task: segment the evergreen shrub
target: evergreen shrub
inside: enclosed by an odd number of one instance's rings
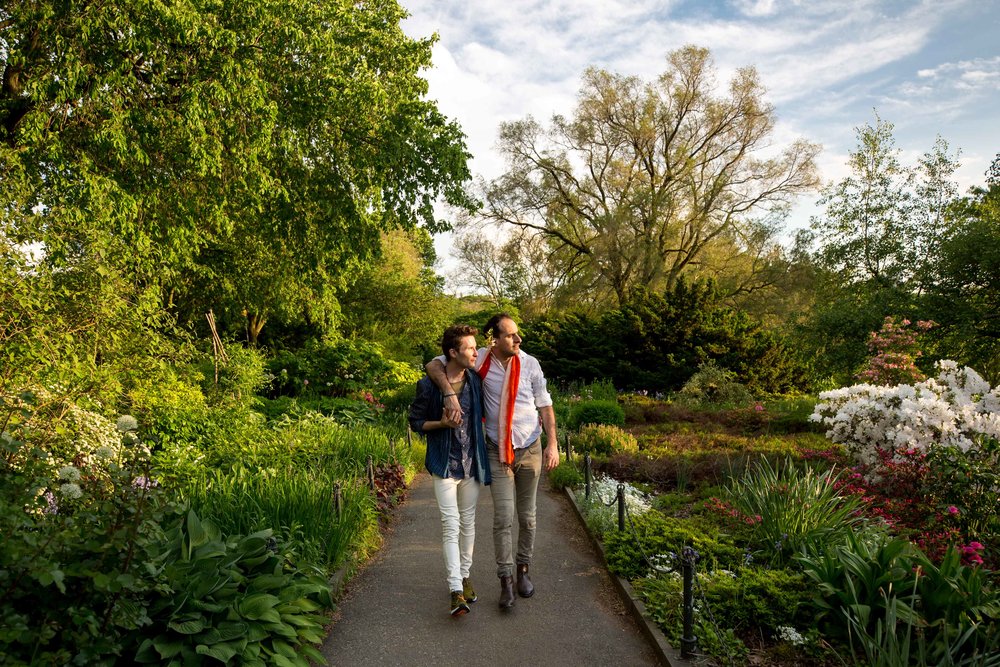
[[[619,426],[623,426],[625,422],[625,410],[614,400],[585,400],[574,405],[570,413],[568,427],[574,430],[588,424],[601,424]]]

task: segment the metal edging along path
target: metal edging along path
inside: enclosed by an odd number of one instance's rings
[[[572,491],[568,486],[563,490],[584,530],[601,559],[624,604],[638,624],[643,633],[656,653],[662,664],[668,667],[691,667],[693,663],[682,658],[679,651],[671,646],[662,632],[646,611],[644,603],[638,598],[629,582],[610,571],[603,545],[588,529],[585,519]]]

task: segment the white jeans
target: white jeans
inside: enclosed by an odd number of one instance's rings
[[[475,539],[475,512],[480,490],[480,483],[473,478],[455,479],[438,477],[434,474],[433,478],[435,495],[441,515],[443,544],[448,585],[450,591],[462,591],[462,579],[468,577],[471,569]]]

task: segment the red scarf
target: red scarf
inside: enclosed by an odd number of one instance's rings
[[[515,404],[520,376],[520,358],[515,354],[510,359],[506,368],[501,390],[498,426],[498,441],[500,461],[507,465],[514,465],[514,453],[512,439],[513,420]],[[488,353],[484,362],[478,370],[480,377],[485,381],[492,362],[493,355]]]

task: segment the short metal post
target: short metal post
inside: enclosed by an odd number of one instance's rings
[[[407,448],[410,449],[412,448],[412,432],[409,426],[408,424],[406,434]]]
[[[367,470],[369,481],[370,487],[374,492],[376,489],[375,474],[373,458],[370,454],[367,457]]]
[[[572,460],[572,447],[570,435],[568,431],[565,436],[565,445],[567,461]]]
[[[586,454],[584,459],[585,469],[585,496],[589,501],[591,493],[591,480],[592,476],[591,465],[591,459],[589,453]]]
[[[334,486],[334,508],[337,521],[340,522],[343,510],[342,503],[342,487],[340,482],[336,482]]]
[[[625,500],[624,485],[619,482],[617,489],[618,528],[620,532],[625,530]]]
[[[697,640],[693,632],[694,616],[693,582],[695,557],[692,549],[686,547],[682,554],[682,593],[683,597],[681,651],[681,657],[687,659],[693,657],[697,644]]]

